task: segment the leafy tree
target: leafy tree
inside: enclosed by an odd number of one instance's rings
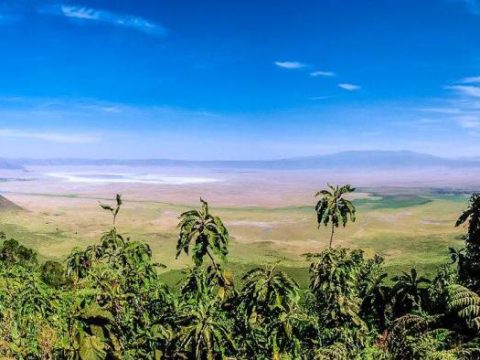
[[[450,286],[459,282],[457,270],[453,264],[443,264],[438,267],[434,276],[428,288],[427,301],[423,305],[424,311],[435,314],[443,314],[447,312],[447,303],[449,296],[448,290]]]
[[[426,289],[421,285],[426,285],[430,283],[429,279],[418,275],[417,270],[413,268],[408,272],[402,272],[402,274],[398,276],[394,276],[392,279],[395,283],[392,289],[392,294],[394,298],[397,314],[403,314],[415,310],[422,310],[422,302],[426,295]]]
[[[84,277],[88,274],[88,271],[92,265],[92,259],[89,253],[79,248],[74,248],[68,256],[66,260],[66,276],[70,277],[76,281]]]
[[[114,332],[115,320],[112,314],[95,303],[93,303],[83,307],[75,316],[77,323],[74,333],[75,344],[74,348],[78,349],[77,353],[81,360],[100,360],[110,358],[116,358],[120,357],[123,349],[121,344]]]
[[[349,185],[339,186],[333,186],[328,183],[328,188],[320,191],[316,193],[315,197],[321,196],[315,207],[317,218],[318,228],[322,225],[326,226],[330,223],[331,227],[331,233],[329,245],[331,249],[335,230],[341,224],[345,227],[348,221],[348,220],[355,221],[356,210],[352,202],[344,198],[344,195],[355,191],[356,190]]]
[[[368,326],[360,316],[362,301],[360,290],[359,267],[354,256],[344,248],[326,250],[318,254],[309,254],[307,258],[313,261],[310,267],[310,290],[314,297],[312,309],[319,317],[319,326],[329,330],[324,332],[324,345],[331,345],[337,341],[348,342],[353,346],[363,341]]]
[[[219,267],[215,258],[214,254],[224,258],[228,253],[229,234],[219,217],[211,215],[209,211],[208,203],[202,199],[200,199],[202,205],[201,210],[192,210],[184,212],[180,216],[180,222],[178,226],[180,230],[177,246],[177,259],[183,250],[187,255],[192,246],[192,258],[196,266],[202,265],[204,256],[207,255],[215,269]]]
[[[4,238],[0,248],[0,358],[32,360],[183,359],[262,359],[480,359],[480,303],[475,275],[477,258],[473,258],[478,232],[477,197],[472,197],[470,208],[460,217],[458,225],[470,221],[466,249],[450,251],[452,262],[440,266],[433,281],[418,275],[415,269],[393,277],[393,288],[387,285],[381,256],[367,257],[363,251],[337,248],[306,256],[311,261],[309,289],[302,289],[285,273],[272,266],[254,268],[246,272],[237,288],[233,288],[233,279],[221,265],[228,252],[228,232],[219,218],[210,214],[207,203],[202,200],[202,209],[184,212],[180,218],[177,257],[183,252],[192,252],[193,266],[186,270],[178,288],[172,289],[164,284],[158,271],[163,265],[154,262],[149,244],[132,240],[118,232],[115,223],[123,202],[118,194],[115,206],[102,205],[113,217],[113,227],[101,235],[100,241],[83,249],[77,248],[62,262],[48,261],[39,264],[36,253],[14,240]],[[324,209],[321,219],[329,224],[333,213]],[[337,214],[337,224],[343,223],[343,217]],[[232,287],[233,291],[225,292],[226,287]],[[342,214],[352,214],[336,208]]]
[[[270,318],[277,312],[287,312],[293,308],[298,300],[298,284],[283,272],[277,270],[275,265],[262,268],[255,268],[249,271],[243,276],[244,286],[240,295],[242,303],[246,309],[246,314],[250,319],[259,317]]]
[[[243,277],[244,286],[239,297],[240,307],[244,312],[239,326],[242,330],[243,335],[246,339],[248,353],[257,354],[264,350],[266,356],[275,357],[281,354],[294,354],[298,356],[301,348],[300,341],[297,337],[299,333],[295,331],[298,323],[302,321],[301,316],[298,312],[299,291],[298,284],[283,272],[277,270],[275,265],[262,268],[255,268],[247,272]]]
[[[181,307],[179,316],[177,320],[180,328],[178,335],[178,342],[177,353],[189,359],[224,359],[225,355],[235,350],[235,344],[231,334],[225,314],[221,309],[219,301],[214,297],[208,297],[188,301]]]
[[[24,246],[14,239],[10,239],[4,241],[0,248],[0,261],[2,261],[4,265],[10,266],[19,264],[23,266],[27,266],[32,267],[36,266],[38,262],[36,252]]]
[[[359,296],[361,299],[360,316],[373,330],[380,331],[385,329],[389,320],[392,316],[390,306],[391,288],[384,283],[388,275],[383,268],[383,258],[377,255],[370,259],[365,259],[363,251],[357,250],[353,250],[352,257],[356,263],[357,271],[357,280],[359,288]]]
[[[229,234],[228,231],[219,217],[212,215],[209,211],[208,203],[202,199],[200,199],[202,206],[200,210],[190,210],[185,212],[180,215],[180,221],[177,227],[180,229],[177,244],[177,250],[176,257],[178,258],[182,252],[188,254],[191,248],[192,255],[192,259],[197,267],[202,265],[205,255],[210,259],[210,269],[215,275],[221,288],[226,288],[232,286],[232,281],[231,276],[223,271],[219,260],[224,260],[228,253]]]
[[[66,279],[64,267],[61,263],[53,260],[49,260],[42,264],[40,270],[42,279],[45,283],[53,287],[57,288],[62,286],[66,284]]]
[[[480,194],[474,192],[470,198],[468,208],[461,213],[455,224],[456,227],[460,226],[468,221],[467,234],[465,239],[466,245],[464,252],[458,252],[451,258],[454,260],[458,260],[459,269],[458,269],[460,280],[463,284],[476,291],[480,291]]]
[[[480,355],[480,348],[478,339],[480,320],[480,299],[477,294],[460,285],[454,284],[447,287],[448,296],[446,306],[445,313],[431,314],[424,313],[404,315],[395,320],[388,334],[387,345],[389,352],[394,359],[477,359]]]

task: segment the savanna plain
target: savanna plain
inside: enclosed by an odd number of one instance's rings
[[[20,170],[1,170],[0,193],[14,204],[4,202],[0,212],[0,227],[7,235],[36,250],[43,259],[63,259],[75,247],[83,247],[97,242],[104,230],[108,230],[111,224],[111,215],[99,208],[99,203],[110,203],[116,193],[122,194],[124,205],[117,221],[118,230],[132,239],[147,242],[151,247],[154,259],[167,266],[161,274],[166,283],[174,284],[181,278],[181,270],[190,260],[186,257],[175,260],[175,248],[178,236],[178,217],[184,211],[200,206],[200,197],[208,201],[212,212],[221,217],[230,232],[229,257],[226,266],[236,275],[260,264],[276,263],[304,287],[308,286],[308,263],[304,257],[305,253],[320,251],[328,247],[329,228],[317,227],[314,194],[328,183],[348,183],[357,188],[351,198],[357,209],[357,220],[336,232],[334,245],[362,249],[369,255],[377,253],[384,257],[387,272],[394,274],[414,267],[426,274],[432,274],[436,266],[449,260],[447,247],[462,247],[464,229],[453,227],[458,215],[466,206],[469,194],[478,188],[474,179],[479,178],[477,174],[447,169],[408,169],[331,171],[319,170],[251,170],[186,168],[100,167],[37,167]]]

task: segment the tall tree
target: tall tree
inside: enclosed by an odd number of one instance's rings
[[[320,191],[316,193],[315,197],[320,197],[320,199],[317,203],[315,209],[317,216],[318,228],[323,224],[324,226],[331,225],[331,233],[329,245],[331,249],[335,230],[341,223],[344,228],[350,219],[354,223],[356,210],[352,202],[342,197],[346,194],[354,192],[356,190],[349,185],[339,186],[333,186],[328,183],[328,188]]]
[[[470,198],[468,208],[462,212],[456,222],[455,226],[457,227],[467,222],[468,220],[468,227],[467,234],[465,238],[466,246],[465,251],[454,255],[451,260],[458,260],[458,270],[460,281],[472,290],[477,292],[480,291],[480,193],[473,193]]]
[[[274,312],[281,311],[285,312],[295,305],[298,295],[298,286],[295,281],[290,278],[283,272],[277,270],[275,265],[259,268],[255,268],[247,272],[243,277],[244,285],[241,296],[242,302],[244,303],[246,312],[249,318],[252,316],[258,316],[271,317]]]
[[[180,229],[179,237],[177,243],[177,250],[176,257],[178,258],[182,252],[189,253],[190,247],[192,247],[192,258],[196,266],[200,266],[203,262],[205,255],[209,258],[214,269],[218,271],[220,267],[217,259],[215,259],[215,255],[223,259],[228,253],[228,249],[229,235],[227,230],[220,218],[209,213],[208,203],[202,199],[200,199],[202,206],[200,210],[192,210],[184,212],[180,216],[180,222],[178,226]]]
[[[391,279],[395,282],[392,291],[396,303],[395,305],[397,312],[406,313],[415,310],[420,310],[422,307],[422,300],[425,294],[425,290],[421,286],[430,284],[430,280],[422,276],[419,276],[415,268],[412,268],[409,273],[404,271],[400,276],[395,276]]]
[[[361,301],[359,291],[361,287],[359,283],[358,272],[358,266],[351,252],[343,248],[328,249],[318,254],[308,254],[307,258],[313,261],[310,266],[310,290],[315,299],[314,305],[314,309],[321,317],[324,325],[338,330],[343,327],[351,329],[355,327],[364,327],[363,321],[360,317],[360,311]]]
[[[240,321],[244,324],[239,324],[239,328],[243,330],[241,335],[246,339],[245,343],[250,346],[250,353],[260,355],[262,347],[264,351],[263,355],[273,358],[281,358],[281,354],[290,354],[298,356],[301,347],[295,333],[298,314],[299,289],[298,284],[285,273],[277,270],[275,265],[252,269],[243,276],[244,286],[240,294],[240,309],[245,312]]]
[[[205,298],[193,299],[185,303],[179,311],[179,315],[177,320],[180,328],[178,334],[178,358],[201,360],[218,359],[224,359],[226,354],[235,350],[235,344],[233,339],[224,314],[220,308],[220,303],[214,298],[207,297]]]

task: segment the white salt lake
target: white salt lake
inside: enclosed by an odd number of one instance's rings
[[[211,183],[221,181],[220,179],[208,177],[182,176],[175,176],[156,174],[117,173],[100,173],[78,172],[56,172],[54,173],[48,173],[47,176],[73,183],[94,183],[98,184],[119,183],[161,184],[162,185],[183,185],[196,184]]]

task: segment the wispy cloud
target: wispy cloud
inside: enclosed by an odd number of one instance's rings
[[[469,129],[479,129],[480,127],[480,118],[479,116],[469,115],[463,115],[465,116],[460,116],[456,117],[456,119],[460,125],[464,128]]]
[[[58,4],[45,6],[39,8],[40,13],[75,19],[82,21],[99,22],[105,23],[138,31],[153,36],[162,36],[166,35],[166,30],[162,25],[150,21],[143,18],[130,15],[118,14],[105,10],[101,10],[82,6]]]
[[[280,68],[291,69],[296,69],[305,68],[307,65],[303,63],[296,61],[277,61],[273,63]]]
[[[480,76],[474,76],[470,77],[467,77],[462,79],[460,82],[466,84],[471,84],[480,83]]]
[[[336,75],[334,72],[328,71],[315,71],[310,73],[310,76],[315,77],[332,77]]]
[[[427,107],[423,108],[418,109],[423,112],[435,113],[442,114],[452,115],[455,114],[460,114],[462,110],[458,108],[440,107]]]
[[[360,86],[348,83],[341,83],[337,86],[345,90],[350,91],[355,91],[360,89]]]
[[[407,126],[414,129],[421,130],[431,130],[440,127],[445,124],[445,120],[442,118],[433,118],[421,117],[413,116],[412,118],[393,122],[391,124],[395,126],[403,127]]]
[[[77,106],[84,109],[92,110],[96,110],[107,113],[113,113],[117,114],[122,112],[122,107],[118,105],[99,105],[86,104],[82,104]]]
[[[100,140],[99,136],[90,134],[81,134],[63,133],[53,132],[31,131],[27,131],[15,129],[0,129],[0,138],[33,139],[45,141],[50,142],[60,143],[77,144],[83,144],[96,142]]]
[[[463,78],[455,83],[444,86],[445,90],[450,90],[451,94],[446,98],[441,100],[441,106],[435,106],[420,108],[419,111],[435,114],[436,118],[454,122],[460,127],[469,131],[468,134],[473,134],[473,130],[480,130],[480,86],[476,84],[480,83],[480,76],[472,76]]]
[[[446,86],[446,90],[447,89],[455,90],[458,94],[474,97],[480,97],[480,87],[475,86],[471,85],[454,85],[452,86]]]

